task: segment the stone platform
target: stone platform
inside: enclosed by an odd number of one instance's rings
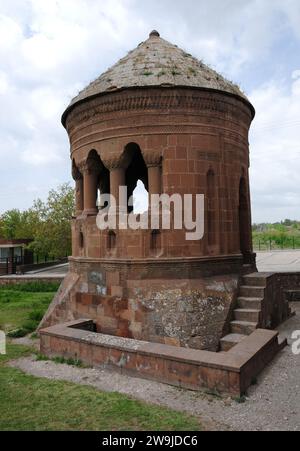
[[[286,345],[286,341],[279,343],[278,338],[278,332],[262,329],[258,329],[227,352],[218,353],[178,347],[132,339],[106,335],[94,332],[95,326],[92,320],[86,319],[81,319],[40,330],[41,352],[49,357],[58,356],[80,359],[83,363],[95,367],[109,368],[133,376],[150,379],[177,386],[194,390],[211,390],[236,396],[244,394],[254,379],[282,348]]]

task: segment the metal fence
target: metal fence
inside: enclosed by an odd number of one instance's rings
[[[271,238],[256,238],[258,237],[253,238],[253,246],[254,250],[259,251],[285,250],[300,249],[300,239],[297,235],[297,237],[284,237],[280,239],[275,240]]]
[[[9,266],[9,259],[7,258],[0,258],[0,275],[4,275],[8,274]]]
[[[10,258],[0,258],[0,275],[2,275],[15,274],[18,266],[20,266],[26,264],[26,258],[19,256],[17,256],[12,259]],[[35,255],[37,256],[33,256],[32,261],[31,259],[32,264],[37,264],[50,263],[56,260],[48,257],[49,256],[45,256]]]
[[[24,258],[17,256],[12,259],[8,258],[0,258],[0,275],[5,275],[11,273],[15,273],[16,271],[17,266],[22,264]]]

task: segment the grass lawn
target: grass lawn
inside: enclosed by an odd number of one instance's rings
[[[6,366],[9,360],[28,355],[32,353],[32,349],[21,345],[7,344],[7,355],[0,357],[0,431],[5,430],[99,430],[115,431],[136,430],[151,430],[155,431],[164,430],[174,431],[181,430],[200,430],[199,419],[194,417],[168,409],[147,404],[117,393],[105,393],[90,387],[67,382],[44,379],[28,375],[17,369]],[[57,290],[58,286],[41,284],[29,284],[17,286],[0,287],[0,328],[7,333],[13,331],[14,336],[21,336],[34,331]]]
[[[30,354],[32,350],[24,346],[8,344],[8,354],[0,357],[0,430],[101,430],[114,431],[137,430],[151,430],[155,431],[164,430],[174,431],[185,430],[189,431],[201,429],[198,419],[185,414],[137,401],[117,393],[107,393],[101,392],[91,387],[60,381],[52,381],[27,375],[16,369],[5,366],[9,360]]]
[[[25,284],[0,287],[0,329],[5,331],[7,333],[16,332],[16,336],[22,336],[34,331],[38,325],[55,294],[58,288],[58,284],[28,283]]]

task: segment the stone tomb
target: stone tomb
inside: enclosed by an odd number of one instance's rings
[[[148,362],[154,358],[155,364],[147,375],[143,370],[145,363],[129,364],[133,373],[157,378],[181,385],[186,365],[195,374],[205,360],[211,371],[228,371],[229,367],[243,375],[243,368],[253,364],[252,357],[264,355],[270,345],[270,357],[279,347],[275,332],[255,332],[252,338],[248,336],[267,321],[261,313],[265,311],[260,305],[263,287],[255,291],[256,308],[237,308],[240,297],[253,299],[251,289],[240,295],[243,277],[257,270],[252,246],[249,177],[249,128],[255,113],[253,107],[239,88],[182,50],[163,39],[154,30],[149,38],[92,83],[75,97],[61,118],[70,138],[72,172],[76,185],[76,213],[72,223],[72,253],[69,272],[41,324],[42,352],[75,355],[92,364],[112,364],[114,352],[122,360],[131,346],[137,346]],[[111,193],[117,200],[117,211],[131,211],[126,199],[119,196],[119,186],[126,186],[130,198],[140,180],[149,194],[204,194],[204,237],[200,240],[186,240],[186,230],[177,230],[172,223],[170,229],[124,230],[99,230],[96,221],[102,195]],[[98,343],[94,334],[91,340],[76,329],[60,324],[85,319],[91,320],[95,331],[102,337]],[[232,355],[225,356],[214,354],[223,348],[242,353],[245,359],[232,361]],[[178,356],[180,369],[158,375],[167,358],[174,366]],[[241,382],[226,373],[235,388],[231,391],[240,392],[249,382],[248,376]],[[195,377],[184,386],[202,387],[208,379]],[[253,375],[269,358],[262,357]],[[104,334],[112,338],[103,346]],[[230,381],[223,389],[230,392]],[[223,384],[215,383],[221,390]],[[193,363],[187,363],[191,355]]]

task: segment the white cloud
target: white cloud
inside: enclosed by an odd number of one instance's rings
[[[2,95],[6,93],[8,89],[8,81],[7,76],[4,72],[0,71],[0,95]]]
[[[284,80],[280,82],[270,81],[253,92],[250,98],[256,108],[257,115],[252,127],[251,136],[251,160],[252,164],[251,172],[253,211],[253,220],[258,221],[265,221],[269,218],[279,220],[289,216],[299,218],[300,208],[300,187],[299,183],[300,163],[300,71],[295,71],[288,83]]]
[[[240,0],[184,0],[108,0],[104,1],[88,0],[0,0],[0,157],[6,164],[0,171],[1,210],[13,207],[27,207],[31,202],[35,191],[26,189],[34,183],[44,195],[55,184],[70,179],[69,160],[69,147],[67,135],[60,123],[60,116],[69,102],[82,88],[144,39],[153,28],[157,28],[162,36],[208,62],[234,80],[241,81],[247,92],[247,80],[257,87],[250,96],[257,110],[252,139],[254,217],[261,217],[266,210],[259,206],[265,200],[272,204],[272,192],[279,192],[282,207],[272,206],[266,214],[288,216],[283,207],[289,208],[296,217],[299,190],[295,188],[299,156],[297,152],[299,139],[295,125],[299,117],[299,96],[300,88],[299,65],[292,56],[287,66],[279,60],[278,44],[289,46],[291,39],[299,50],[300,0]],[[256,81],[256,70],[261,66],[280,72],[282,78],[293,72],[293,79],[266,81]],[[14,195],[9,183],[9,172],[15,176],[15,192],[21,192],[24,198]]]

